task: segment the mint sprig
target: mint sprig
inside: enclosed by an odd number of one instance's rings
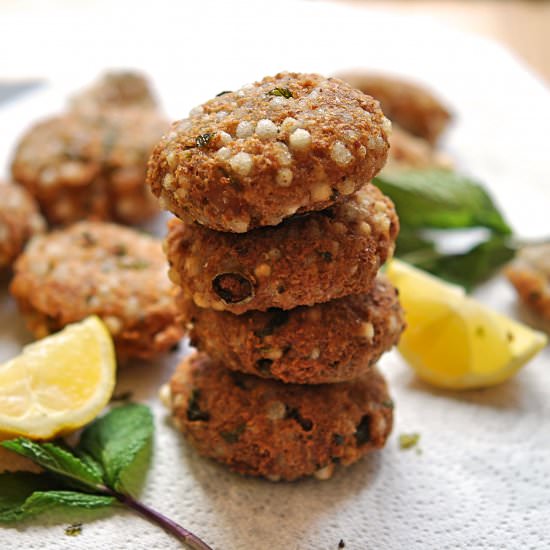
[[[195,535],[178,524],[134,498],[129,492],[137,477],[143,478],[144,468],[139,468],[149,459],[154,430],[152,414],[147,406],[136,404],[130,404],[113,409],[103,417],[97,419],[84,430],[77,446],[73,448],[57,443],[38,443],[22,437],[0,443],[4,448],[28,458],[44,469],[45,473],[12,472],[0,474],[0,523],[16,522],[53,509],[94,509],[112,506],[118,504],[128,507],[164,529],[195,550],[212,550],[208,545]]]
[[[449,170],[437,169],[386,170],[372,180],[394,203],[400,220],[401,230],[397,241],[396,256],[437,276],[464,287],[469,290],[493,275],[497,269],[514,257],[517,247],[512,241],[512,231],[490,195],[477,181]],[[468,250],[455,254],[441,252],[437,246],[437,242],[426,236],[426,230],[435,229],[453,230],[473,228],[478,227],[488,229],[488,237]]]

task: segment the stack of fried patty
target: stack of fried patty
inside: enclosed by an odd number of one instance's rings
[[[387,156],[390,125],[375,100],[339,80],[312,74],[282,73],[232,92],[224,92],[191,111],[189,118],[176,122],[157,146],[149,163],[148,181],[164,207],[178,216],[171,221],[165,246],[173,282],[180,287],[178,310],[198,351],[180,364],[170,383],[170,402],[174,421],[200,453],[225,463],[240,473],[289,480],[313,474],[320,478],[330,478],[336,464],[350,465],[370,450],[383,446],[392,427],[392,405],[384,380],[374,365],[382,354],[396,343],[405,325],[395,289],[376,273],[392,253],[399,223],[392,203],[370,181],[384,165]]]

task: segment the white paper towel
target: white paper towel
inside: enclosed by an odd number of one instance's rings
[[[216,93],[283,69],[331,72],[361,65],[413,77],[434,87],[451,106],[457,118],[445,144],[463,169],[477,176],[491,188],[519,235],[548,237],[550,101],[549,91],[508,53],[492,42],[440,27],[428,18],[402,18],[364,9],[356,10],[311,2],[278,1],[269,3],[157,2],[144,5],[127,2],[35,2],[32,17],[13,7],[2,15],[1,50],[12,53],[4,66],[8,76],[45,75],[54,79],[47,91],[21,99],[0,110],[0,160],[8,174],[8,161],[15,140],[30,122],[61,107],[68,92],[106,66],[135,66],[152,74],[171,117],[182,118],[191,107]],[[200,535],[217,550],[336,550],[341,538],[349,550],[449,548],[550,548],[550,354],[548,349],[514,379],[497,388],[461,393],[436,391],[418,381],[395,352],[385,356],[381,363],[396,402],[396,428],[385,449],[323,483],[312,479],[287,485],[239,477],[210,461],[198,458],[167,422],[166,415],[155,395],[159,386],[167,380],[178,357],[172,356],[157,364],[140,364],[121,371],[117,391],[132,390],[136,398],[147,401],[154,409],[156,424],[154,458],[141,499]],[[64,526],[82,515],[67,516],[65,524],[42,518],[11,528],[0,528],[0,548],[49,549],[178,549],[178,542],[133,514],[120,511],[86,517],[80,537],[65,536]],[[29,338],[10,298],[0,294],[0,360],[15,354]],[[502,311],[516,314],[513,292],[503,280],[496,280],[478,291],[478,298]],[[398,450],[398,433],[419,431],[421,452]]]

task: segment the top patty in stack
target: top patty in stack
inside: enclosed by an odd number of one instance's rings
[[[192,219],[214,230],[241,233],[260,226],[275,225],[293,214],[324,209],[356,191],[377,174],[386,161],[391,125],[382,112],[377,101],[337,79],[311,74],[281,73],[232,92],[222,92],[215,98],[192,110],[189,118],[174,123],[171,130],[156,147],[149,164],[148,181],[164,206],[182,219]]]

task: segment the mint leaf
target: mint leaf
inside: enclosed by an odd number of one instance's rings
[[[506,238],[510,236],[511,230],[488,193],[479,183],[467,177],[441,169],[416,170],[387,171],[376,177],[373,182],[394,202],[400,221],[401,229],[396,245],[396,256],[437,276],[463,286],[468,290],[489,277],[500,267],[512,258],[515,251]],[[439,252],[434,241],[422,234],[424,229],[463,229],[483,226],[491,231],[491,237],[462,254],[446,254]]]
[[[46,473],[38,474],[27,472],[10,472],[0,474],[0,523],[18,521],[47,510],[60,507],[83,508],[89,509],[112,505],[115,501],[114,497],[87,494],[63,490],[62,482],[53,476]]]
[[[56,488],[55,480],[49,474],[39,474],[28,472],[10,472],[0,474],[0,518],[14,510],[19,509],[33,492],[46,490]]]
[[[396,243],[396,256],[401,257],[408,254],[416,253],[434,253],[436,248],[435,243],[432,241],[419,234],[419,232],[406,226],[402,226],[398,235]]]
[[[133,466],[145,457],[147,457],[151,447],[154,426],[152,415],[148,407],[137,404],[129,404],[114,409],[94,422],[84,430],[77,451],[87,453],[101,465],[105,472],[105,481],[109,486],[118,491],[124,491]]]
[[[59,506],[75,508],[94,509],[113,505],[116,501],[115,497],[68,491],[59,490],[57,491],[37,492],[33,493],[23,506],[24,513],[30,513],[34,514],[42,512],[54,507]]]
[[[486,190],[477,182],[469,178],[450,171],[439,169],[417,170],[395,170],[379,174],[373,181],[383,193],[390,197],[394,203],[402,226],[412,228],[453,228],[486,227],[501,235],[511,235],[511,230]]]
[[[63,478],[72,485],[78,487],[82,487],[95,489],[103,485],[103,479],[99,472],[78,458],[69,451],[58,446],[52,443],[37,443],[25,438],[21,437],[16,439],[4,441],[0,443],[5,448],[28,458],[48,471]]]
[[[94,509],[106,507],[113,505],[116,501],[115,497],[60,490],[51,490],[49,491],[35,491],[18,506],[11,507],[0,510],[0,522],[12,522],[21,520],[47,511],[51,511],[65,508]]]
[[[85,452],[81,451],[75,450],[75,453],[82,462],[86,464],[87,467],[93,471],[96,476],[103,480],[105,476],[105,473],[102,467],[92,456]]]

